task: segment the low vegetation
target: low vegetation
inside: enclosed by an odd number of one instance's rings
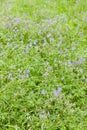
[[[0,0],[0,71],[0,130],[87,130],[87,0],[31,0]]]

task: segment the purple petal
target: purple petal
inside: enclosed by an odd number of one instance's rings
[[[43,89],[41,93],[43,94],[41,95],[43,95],[47,94],[46,93],[45,89],[44,91]]]
[[[57,97],[58,95],[58,91],[56,90],[54,90],[54,96]]]
[[[62,88],[58,88],[58,92],[61,92],[62,90]]]

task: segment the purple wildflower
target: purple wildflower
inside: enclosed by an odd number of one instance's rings
[[[46,71],[45,76],[48,76],[50,74],[47,72]]]
[[[73,64],[76,65],[79,63],[76,61],[74,61]]]
[[[43,114],[40,113],[39,117],[42,118],[43,118]]]
[[[54,90],[54,96],[57,97],[59,93],[58,90]]]
[[[62,88],[60,86],[58,89],[58,92],[61,92],[62,90]]]
[[[9,73],[8,77],[11,79],[12,77],[12,73]]]
[[[40,118],[44,118],[46,114],[47,113],[43,110],[39,115]]]
[[[44,27],[41,29],[44,31],[47,29]]]
[[[61,54],[62,50],[60,50],[62,49],[58,50],[58,53]]]
[[[56,98],[58,95],[62,90],[62,88],[60,87],[57,89],[59,90],[53,89],[54,95]]]
[[[27,70],[27,73],[30,73],[30,70]]]
[[[83,20],[86,21],[87,21],[87,17],[84,17]]]
[[[83,34],[82,32],[79,32],[79,35],[80,37],[84,35]]]
[[[72,64],[71,61],[68,61],[67,64],[70,65]]]
[[[47,36],[49,38],[51,36],[50,32]]]
[[[29,78],[29,76],[30,75],[26,74],[26,78]]]
[[[81,68],[79,70],[81,74],[83,71],[83,69]]]
[[[73,52],[76,48],[74,45],[72,48],[72,50]]]
[[[35,46],[37,44],[35,40],[34,43]]]
[[[62,99],[62,95],[60,95],[60,99]]]
[[[81,57],[79,60],[80,63],[83,63],[85,60],[86,59]]]
[[[12,47],[12,44],[11,43],[7,43],[7,46]]]
[[[24,75],[22,75],[21,78],[24,79]]]
[[[43,94],[41,95],[43,95],[47,94],[46,93],[45,89],[44,91],[43,89],[41,93]]]

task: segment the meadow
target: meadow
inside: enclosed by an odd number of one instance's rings
[[[87,130],[87,0],[0,0],[0,130]]]

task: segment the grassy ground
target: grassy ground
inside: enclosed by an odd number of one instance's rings
[[[87,0],[0,0],[0,71],[0,130],[87,130]]]

